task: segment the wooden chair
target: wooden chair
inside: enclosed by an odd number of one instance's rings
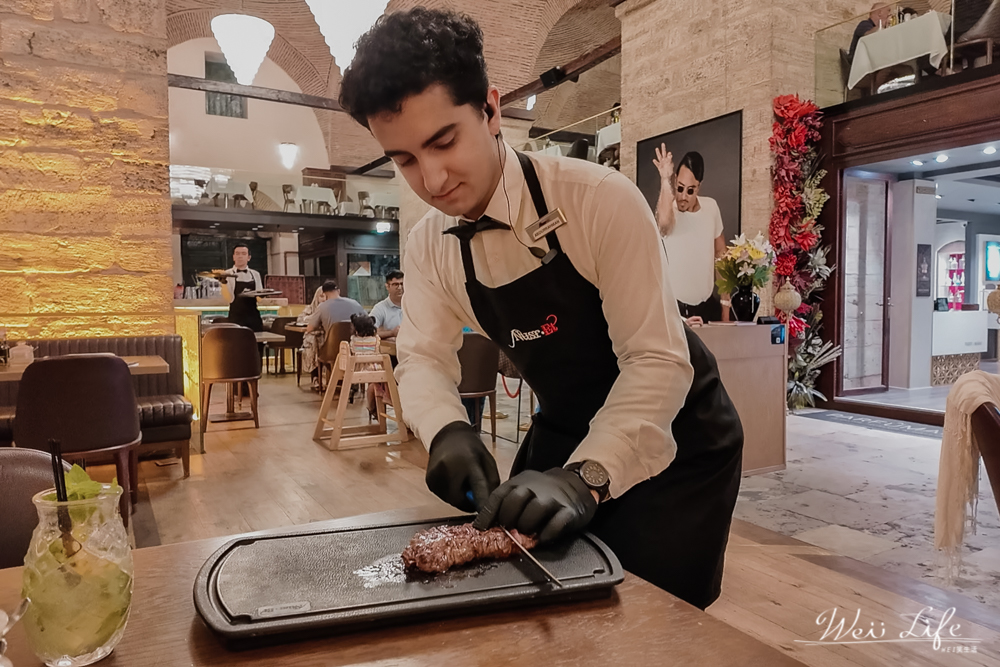
[[[282,185],[283,200],[283,212],[287,212],[290,206],[294,212],[296,201],[293,194],[293,187],[290,183]]]
[[[351,322],[336,322],[326,330],[323,344],[317,351],[317,361],[320,392],[324,392],[324,369],[329,368],[332,376],[334,365],[339,354],[341,342],[350,340],[353,330]]]
[[[372,355],[353,355],[348,341],[341,341],[333,373],[326,391],[314,433],[314,440],[333,450],[347,449],[393,442],[405,443],[411,438],[403,419],[403,415],[389,355],[381,353],[380,347],[376,347],[377,353]],[[388,415],[383,400],[376,395],[378,421],[373,424],[350,426],[344,425],[349,398],[348,393],[342,390],[337,395],[336,386],[340,380],[345,388],[357,383],[385,383],[394,408],[394,416]],[[398,433],[388,433],[387,422],[390,418],[398,424]],[[330,413],[336,400],[336,415],[330,420]]]
[[[492,445],[496,447],[496,385],[499,368],[500,349],[492,340],[476,333],[464,333],[462,348],[457,352],[462,371],[462,377],[457,391],[462,399],[477,399],[488,396],[490,404]],[[476,400],[475,418],[473,425],[480,432],[482,427],[482,416],[479,409],[479,401]]]
[[[137,496],[137,479],[132,479],[133,459],[141,442],[139,410],[131,375],[127,364],[115,355],[98,353],[73,355],[38,360],[26,367],[20,383],[14,423],[14,442],[17,447],[49,451],[49,439],[59,440],[65,461],[85,463],[88,457],[114,455],[117,482],[127,491],[122,494],[120,507],[124,525],[128,526],[132,503]]]
[[[209,419],[209,407],[212,385],[221,383],[229,385],[228,390],[232,391],[234,385],[246,382],[249,387],[253,420],[256,428],[259,428],[258,400],[258,384],[261,374],[261,359],[254,333],[248,328],[236,325],[222,324],[208,330],[203,337],[201,354],[202,378],[201,384],[202,392],[201,431],[204,435]]]
[[[279,356],[280,358],[280,374],[284,374],[285,370],[284,355],[285,349],[293,350],[292,362],[294,371],[297,365],[301,365],[301,351],[303,334],[301,332],[287,331],[284,326],[296,323],[296,317],[277,317],[272,322],[268,330],[273,333],[284,336],[285,340],[281,342],[269,342],[265,344],[265,370],[270,371],[270,351],[275,350],[275,374],[279,374]]]

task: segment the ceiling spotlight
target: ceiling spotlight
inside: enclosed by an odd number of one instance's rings
[[[940,154],[935,157],[935,161],[939,163],[943,163],[948,161],[949,157],[945,154]]]
[[[935,195],[938,200],[942,199],[942,195],[938,194],[936,195]]]
[[[914,166],[923,166],[924,162],[922,160],[916,159],[918,160],[912,160],[911,163]]]
[[[987,155],[992,155],[996,153],[998,149],[994,146],[988,146],[984,148],[982,152]]]

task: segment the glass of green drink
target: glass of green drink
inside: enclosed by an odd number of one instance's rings
[[[130,611],[133,581],[133,564],[129,541],[118,510],[122,488],[115,484],[101,484],[94,497],[59,502],[52,491],[37,493],[33,498],[39,517],[25,561],[22,595],[31,601],[23,620],[30,645],[38,657],[49,667],[79,667],[92,664],[109,655],[122,638]]]

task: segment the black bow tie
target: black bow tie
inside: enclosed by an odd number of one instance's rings
[[[443,230],[442,234],[450,234],[454,235],[463,241],[469,241],[479,232],[496,229],[510,230],[511,227],[488,216],[484,216],[473,222],[461,222],[459,225]]]
[[[249,273],[249,270],[247,269],[237,269],[237,273]]]

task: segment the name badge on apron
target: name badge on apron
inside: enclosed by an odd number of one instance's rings
[[[566,224],[567,220],[561,209],[556,208],[535,222],[528,226],[526,230],[533,241],[538,241],[552,231]]]

